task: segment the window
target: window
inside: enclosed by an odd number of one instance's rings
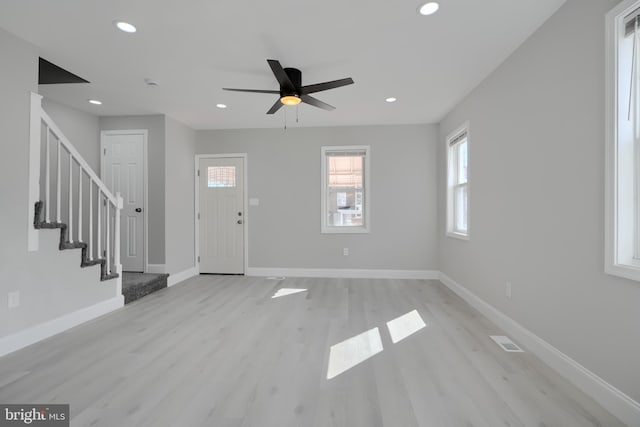
[[[448,184],[447,193],[447,235],[464,239],[468,239],[469,235],[469,202],[468,147],[469,136],[468,125],[465,125],[452,134],[447,140],[447,180]]]
[[[370,148],[366,146],[329,146],[321,148],[322,160],[322,220],[321,229],[322,233],[365,233],[369,232],[370,217],[369,212],[369,168]]]
[[[627,0],[622,2],[607,14],[607,75],[606,117],[605,216],[605,269],[607,273],[640,281],[640,68],[640,0]]]
[[[236,170],[235,166],[231,166],[213,167],[209,166],[207,172],[207,184],[209,188],[231,188],[236,187]]]

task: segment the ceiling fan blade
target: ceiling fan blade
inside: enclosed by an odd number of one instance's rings
[[[280,91],[274,90],[263,90],[245,89],[225,88],[222,89],[228,91],[244,92],[257,93],[278,94],[280,93]]]
[[[268,110],[266,114],[273,114],[279,110],[283,105],[279,97],[272,107]]]
[[[311,96],[307,95],[301,95],[301,101],[310,105],[329,111],[331,111],[335,109],[335,107],[330,105]]]
[[[336,88],[352,84],[354,84],[353,78],[345,78],[337,80],[321,83],[304,86],[300,88],[302,94],[309,94],[327,90]]]
[[[295,91],[295,88],[289,77],[281,65],[279,61],[275,60],[268,60],[267,61],[273,72],[282,89],[286,91]]]

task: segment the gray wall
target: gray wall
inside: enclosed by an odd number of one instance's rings
[[[195,266],[194,256],[194,163],[196,134],[194,130],[167,116],[166,121],[166,175],[165,179],[166,227],[165,235],[166,239],[166,254],[165,271],[171,274],[178,273]]]
[[[165,264],[165,115],[152,115],[150,116],[132,116],[100,117],[99,124],[100,130],[121,130],[148,129],[148,198],[149,202],[148,223],[148,264]]]
[[[2,153],[0,157],[0,194],[2,198],[2,206],[0,210],[0,310],[0,336],[5,336],[116,296],[115,281],[99,282],[99,266],[80,270],[80,250],[58,251],[57,246],[60,231],[40,231],[40,252],[27,252],[29,115],[30,91],[37,91],[38,53],[36,48],[0,29],[0,50],[2,58],[0,73],[0,143]],[[20,307],[9,310],[7,306],[8,292],[20,291]]]
[[[439,198],[440,270],[636,400],[640,402],[640,284],[604,274],[604,46],[604,15],[618,0],[596,1],[570,0],[501,66],[442,121],[439,147]],[[470,225],[471,241],[465,242],[445,237],[445,136],[466,120],[471,122],[470,157]],[[505,281],[511,281],[513,288],[512,301],[505,298]]]
[[[248,153],[248,185],[250,198],[259,198],[261,204],[249,207],[249,267],[379,269],[420,270],[437,269],[436,240],[436,155],[437,127],[428,125],[386,126],[252,130],[201,131],[197,133],[197,153]],[[320,234],[321,153],[319,148],[324,145],[371,145],[371,234]],[[351,249],[348,257],[343,256],[343,247]]]
[[[57,125],[64,134],[98,175],[100,170],[100,146],[99,117],[70,107],[69,107],[46,98],[44,98],[42,104],[44,109]]]

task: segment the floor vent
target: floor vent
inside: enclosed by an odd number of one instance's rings
[[[285,280],[285,277],[281,276],[269,276],[271,277],[267,277],[266,280],[271,280],[280,281]]]
[[[509,352],[525,352],[521,348],[514,343],[511,339],[505,336],[490,336],[490,338],[498,344],[504,351]]]

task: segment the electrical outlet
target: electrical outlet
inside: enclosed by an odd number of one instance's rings
[[[20,304],[20,295],[19,291],[15,291],[13,292],[9,292],[8,295],[8,308],[10,309],[18,307]]]
[[[510,282],[506,282],[505,293],[507,299],[511,299],[512,297],[512,286]]]
[[[343,254],[344,256],[348,256],[349,254],[349,248],[343,248]]]

